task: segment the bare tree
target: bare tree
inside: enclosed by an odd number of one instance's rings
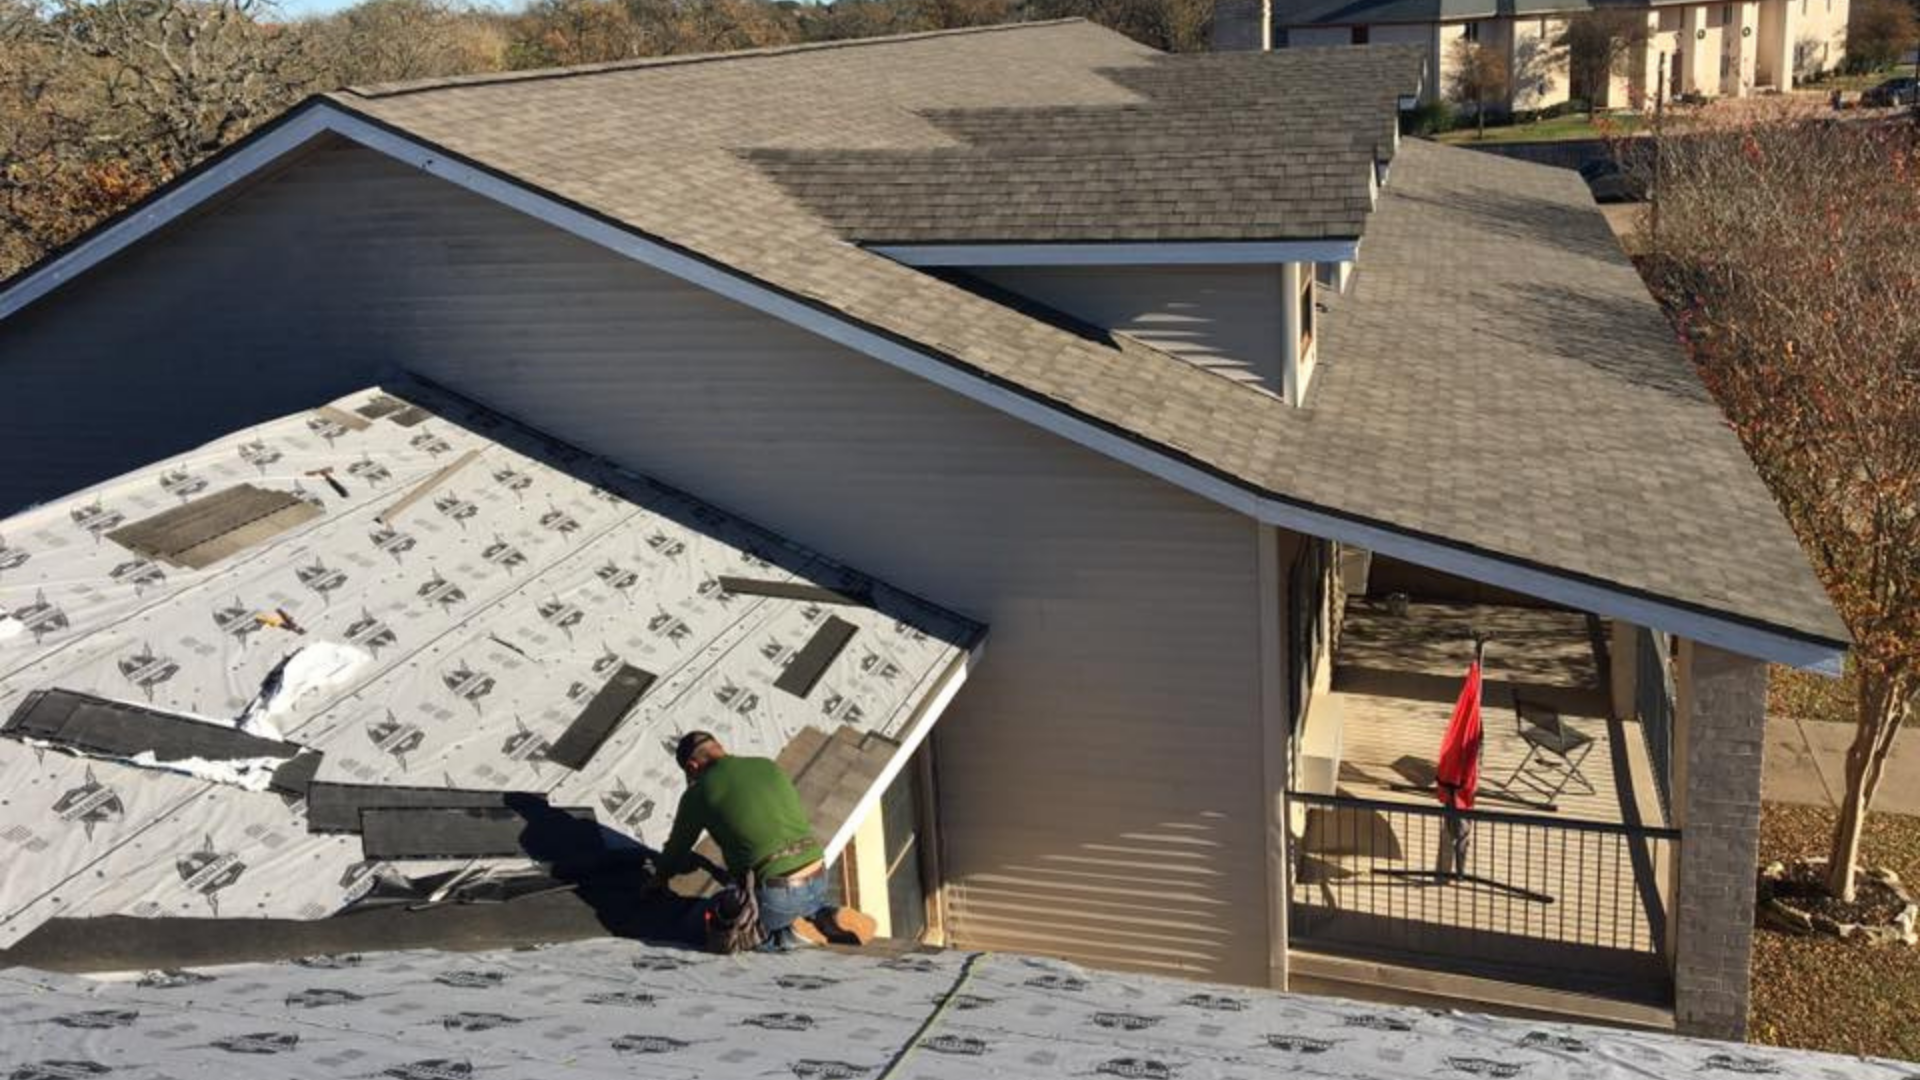
[[[260,20],[274,12],[265,0],[62,0],[57,19],[77,55],[92,61],[104,107],[96,133],[124,139],[143,150],[159,180],[177,173],[284,110],[305,93],[314,74],[297,35],[282,26]]]
[[[1571,17],[1555,42],[1566,54],[1573,94],[1587,102],[1589,116],[1593,114],[1595,102],[1605,93],[1614,76],[1627,73],[1632,58],[1648,41],[1647,15],[1640,10],[1611,7],[1600,7]]]
[[[505,66],[507,35],[501,17],[446,0],[367,0],[329,17],[311,21],[304,27],[318,81],[333,86],[368,84],[501,70]]]
[[[1661,227],[1646,265],[1650,282],[1676,317],[1700,370],[1777,498],[1856,641],[1852,659],[1858,690],[1854,738],[1846,760],[1846,793],[1832,841],[1827,889],[1839,899],[1852,901],[1862,832],[1895,739],[1920,697],[1920,173],[1920,141],[1910,124],[1837,124],[1759,119],[1728,129],[1699,129],[1661,138]]]
[[[1474,105],[1477,127],[1477,137],[1484,138],[1486,116],[1490,108],[1504,101],[1509,91],[1511,80],[1506,58],[1496,49],[1465,38],[1455,41],[1451,47],[1450,66],[1448,74],[1448,93],[1454,100]]]

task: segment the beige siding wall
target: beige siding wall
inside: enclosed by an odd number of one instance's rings
[[[196,234],[165,242],[101,289],[85,288],[25,332],[7,329],[0,366],[40,370],[43,400],[115,383],[127,370],[178,367],[192,378],[180,394],[115,414],[144,431],[142,446],[181,438],[165,411],[196,397],[199,421],[240,423],[262,406],[291,409],[364,380],[367,367],[389,361],[432,377],[992,625],[985,660],[944,719],[936,739],[954,941],[960,945],[1054,953],[1089,962],[1262,982],[1268,953],[1259,707],[1256,527],[1248,520],[871,360],[359,151],[335,151],[246,198]],[[77,317],[115,320],[123,329],[105,335]],[[85,374],[56,378],[77,357]],[[141,374],[143,390],[168,382]]]
[[[1509,21],[1511,49],[1509,56],[1512,88],[1512,108],[1519,110],[1534,110],[1546,108],[1569,100],[1570,76],[1565,51],[1554,44],[1566,30],[1567,19],[1548,17],[1520,17]]]
[[[1278,393],[1281,388],[1282,343],[1280,267],[1273,265],[1252,266],[1058,267],[1007,267],[974,269],[973,273],[995,284],[1103,328],[1125,332],[1213,372]]]

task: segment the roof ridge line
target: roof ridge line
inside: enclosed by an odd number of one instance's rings
[[[842,48],[889,45],[944,37],[1056,27],[1078,23],[1095,26],[1089,19],[1074,17],[962,27],[870,37],[794,43],[741,50],[661,55],[590,64],[413,80],[344,87],[332,93],[372,100],[436,91],[551,80],[693,64],[769,58]]]

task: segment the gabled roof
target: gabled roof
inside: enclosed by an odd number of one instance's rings
[[[1120,348],[1033,317],[851,242],[754,160],[762,151],[913,155],[966,147],[953,115],[990,110],[1155,110],[1170,100],[1206,101],[1210,81],[1232,88],[1283,83],[1300,65],[1379,65],[1379,50],[1285,50],[1200,58],[1166,57],[1085,22],[1069,21],[346,91],[307,106],[0,291],[0,317],[236,180],[328,131],[348,137],[628,256],[827,337],[1261,519],[1778,661],[1836,669],[1847,638],[1784,523],[1712,404],[1650,388],[1637,371],[1693,378],[1618,248],[1565,244],[1548,230],[1476,216],[1485,225],[1457,247],[1402,245],[1387,305],[1445,292],[1467,306],[1432,314],[1488,330],[1457,337],[1462,356],[1438,356],[1409,309],[1382,392],[1337,394],[1331,381],[1299,409],[1149,348]],[[1403,175],[1470,151],[1435,150],[1398,165],[1380,206],[1447,219],[1499,201],[1497,184],[1517,183],[1530,193],[1520,205],[1589,239],[1604,225],[1576,177],[1522,164],[1477,164],[1431,194],[1396,193]],[[1604,281],[1613,308],[1633,329],[1584,342],[1598,357],[1571,356],[1565,336],[1501,346],[1507,317],[1592,319],[1588,281]],[[1526,294],[1475,286],[1508,277],[1509,262],[1556,287]],[[1583,408],[1557,410],[1548,425],[1518,404],[1551,398],[1554,385]],[[1087,177],[1112,164],[1113,143],[1088,138]],[[1498,466],[1475,473],[1472,499],[1456,462],[1495,453]],[[1291,106],[1253,93],[1245,103],[1280,120]],[[1161,244],[1187,261],[1205,258],[1205,242]],[[1479,354],[1500,359],[1486,382],[1461,383],[1460,373],[1488,374]],[[1180,221],[1182,198],[1167,188],[1166,221]],[[1152,126],[1138,126],[1125,145],[1153,146]],[[1325,361],[1337,366],[1346,337],[1329,339]],[[1541,395],[1501,401],[1514,386],[1538,386]],[[1155,99],[1126,83],[1159,80]],[[1497,453],[1517,437],[1535,453]],[[1206,78],[1170,77],[1188,64]],[[1022,111],[1040,129],[1053,120]]]
[[[746,155],[847,238],[864,243],[1277,240],[1360,236],[1371,205],[1375,165],[1393,158],[1398,97],[1419,87],[1421,54],[1412,47],[1381,47],[1355,55],[1308,53],[1278,64],[1229,54],[1113,69],[1111,81],[1140,95],[1139,104],[927,110],[922,113],[959,145],[924,149],[753,149]]]

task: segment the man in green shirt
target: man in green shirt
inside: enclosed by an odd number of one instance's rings
[[[852,909],[828,905],[825,855],[792,782],[774,761],[764,758],[730,756],[711,733],[695,731],[681,737],[674,755],[689,784],[679,802],[673,829],[656,866],[656,882],[662,883],[694,865],[693,847],[703,832],[710,833],[721,850],[729,873],[737,879],[752,871],[765,941],[761,948],[778,952],[835,938],[865,943],[874,935],[874,920]]]

